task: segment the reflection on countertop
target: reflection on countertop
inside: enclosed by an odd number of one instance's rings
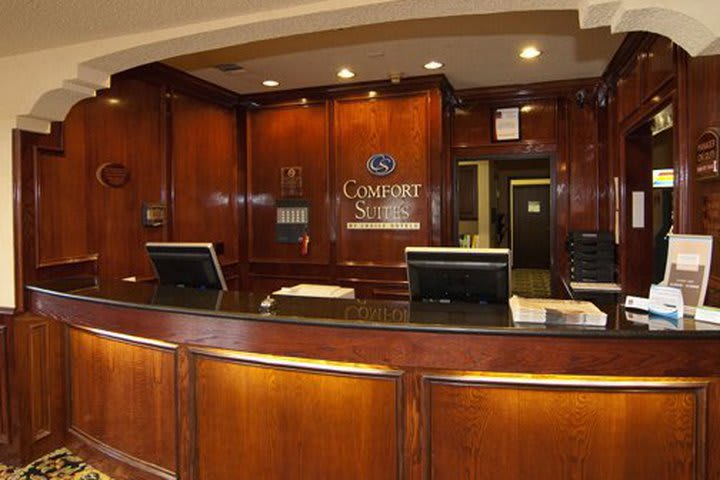
[[[80,277],[41,282],[27,287],[30,291],[74,299],[132,308],[147,309],[233,319],[327,325],[361,328],[394,329],[455,333],[459,332],[470,333],[569,336],[657,338],[682,337],[720,337],[720,326],[698,322],[688,318],[676,325],[669,325],[661,319],[639,317],[616,303],[597,304],[609,316],[606,327],[593,327],[557,324],[513,324],[509,307],[503,304],[424,303],[401,301],[332,299],[276,296],[271,312],[263,312],[260,306],[269,292],[253,292],[204,290],[102,279],[94,277]]]

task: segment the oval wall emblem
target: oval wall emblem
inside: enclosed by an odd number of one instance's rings
[[[372,175],[379,176],[386,176],[390,174],[395,170],[396,162],[394,158],[388,154],[374,154],[368,159],[366,165],[367,169]]]
[[[119,188],[125,185],[129,180],[129,171],[126,166],[118,163],[104,163],[97,168],[96,173],[96,178],[103,186],[113,188]]]

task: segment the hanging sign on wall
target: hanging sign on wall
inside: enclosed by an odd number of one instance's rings
[[[347,179],[342,186],[342,192],[345,199],[354,201],[353,217],[355,221],[346,222],[346,229],[351,230],[420,230],[421,224],[411,219],[411,209],[408,201],[421,198],[422,184],[418,183],[409,183],[365,184],[356,179]],[[391,155],[384,153],[370,155],[366,163],[367,171],[374,176],[384,178],[394,172],[397,165],[396,161]]]
[[[710,128],[705,130],[698,140],[696,150],[696,178],[699,180],[717,178],[719,174],[719,164],[720,130],[716,128]]]

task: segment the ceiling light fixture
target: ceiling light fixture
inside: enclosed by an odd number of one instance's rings
[[[428,70],[434,70],[442,68],[445,65],[441,62],[437,62],[439,61],[432,60],[425,64],[423,67]]]
[[[280,84],[278,81],[269,79],[263,81],[262,84],[263,85],[267,87],[276,87],[280,85]]]
[[[342,68],[339,72],[338,70],[337,76],[342,79],[349,79],[354,78],[356,74],[354,72],[347,68]]]
[[[527,46],[529,47],[526,47],[520,52],[519,56],[524,59],[532,59],[537,57],[541,55],[543,53],[535,47],[533,46]]]

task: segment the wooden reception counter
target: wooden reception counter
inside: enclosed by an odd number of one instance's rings
[[[279,298],[273,315],[257,313],[264,295],[234,292],[216,293],[92,279],[74,279],[29,287],[29,305],[34,315],[49,324],[46,342],[56,330],[61,336],[57,353],[65,358],[64,429],[106,453],[162,477],[196,479],[533,479],[706,479],[720,477],[720,331],[703,330],[688,319],[680,330],[650,330],[648,325],[628,321],[620,307],[610,308],[607,328],[513,325],[507,307],[410,304],[405,302]]]

